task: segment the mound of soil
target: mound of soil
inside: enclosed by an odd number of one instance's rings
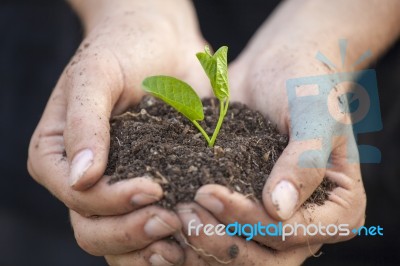
[[[111,120],[111,143],[108,164],[106,174],[111,176],[111,183],[123,179],[147,176],[162,185],[165,196],[158,204],[167,208],[173,208],[179,202],[191,202],[196,192],[203,184],[221,184],[252,198],[261,200],[263,187],[274,165],[288,142],[287,136],[279,134],[276,128],[259,113],[240,103],[231,103],[228,112],[213,148],[208,147],[204,138],[189,120],[161,101],[149,96],[145,96],[140,103],[128,112],[116,117]],[[200,124],[210,136],[218,120],[218,102],[214,99],[203,100],[205,118]],[[323,204],[335,184],[325,178],[323,182],[305,204]]]

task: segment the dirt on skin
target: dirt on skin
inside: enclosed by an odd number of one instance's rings
[[[240,103],[231,103],[214,147],[210,148],[203,137],[190,121],[165,103],[150,96],[145,96],[139,104],[128,112],[116,117],[111,120],[111,142],[108,165],[105,173],[111,176],[111,184],[123,179],[147,176],[153,179],[164,187],[164,198],[156,204],[171,209],[179,202],[188,202],[192,201],[196,192],[204,184],[221,184],[250,198],[261,200],[263,187],[274,165],[288,142],[287,136],[280,134],[275,127],[258,112],[252,110]],[[205,118],[200,124],[211,137],[218,118],[218,101],[214,99],[207,99],[203,100]],[[323,182],[305,204],[323,204],[328,197],[329,192],[337,185],[325,178]]]

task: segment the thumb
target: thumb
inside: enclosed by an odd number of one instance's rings
[[[294,214],[298,207],[303,204],[320,184],[324,178],[329,154],[329,150],[323,149],[322,144],[320,139],[302,141],[290,141],[288,145],[283,152],[277,161],[267,181],[263,191],[263,202],[269,214],[273,217],[279,220],[287,220]]]
[[[70,164],[69,182],[71,187],[76,190],[84,190],[95,184],[103,175],[107,164],[110,141],[110,130],[109,119],[114,105],[122,91],[123,85],[122,75],[119,71],[118,62],[114,62],[113,57],[106,58],[99,53],[99,57],[84,59],[75,64],[71,65],[65,72],[65,76],[64,88],[67,92],[67,104],[66,125],[64,133],[65,148]]]

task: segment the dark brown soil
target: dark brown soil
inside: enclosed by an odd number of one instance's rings
[[[261,199],[263,187],[273,166],[288,142],[287,136],[279,134],[275,127],[258,112],[251,110],[241,103],[231,103],[214,148],[209,148],[203,137],[188,119],[179,114],[171,107],[152,97],[145,96],[139,105],[123,115],[115,117],[111,120],[111,143],[108,166],[105,174],[112,176],[111,183],[122,179],[147,176],[155,180],[161,184],[165,192],[165,196],[158,204],[167,208],[172,208],[179,202],[185,202],[192,201],[196,192],[202,185],[214,183],[224,185],[251,198]],[[199,124],[211,135],[218,118],[218,105],[216,100],[212,99],[203,100],[205,119]],[[324,181],[307,202],[320,205],[324,203],[335,184],[324,178]]]

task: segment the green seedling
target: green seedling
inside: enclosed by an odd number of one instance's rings
[[[192,122],[205,138],[209,146],[213,147],[227,112],[229,104],[229,90],[227,64],[227,55],[228,47],[224,46],[220,48],[212,55],[207,45],[204,52],[197,53],[196,55],[210,81],[215,97],[219,100],[220,106],[219,118],[211,139],[198,122],[204,120],[203,106],[200,98],[192,87],[186,83],[173,77],[167,76],[154,76],[148,77],[141,83],[145,91],[162,100],[174,108],[181,113]]]

